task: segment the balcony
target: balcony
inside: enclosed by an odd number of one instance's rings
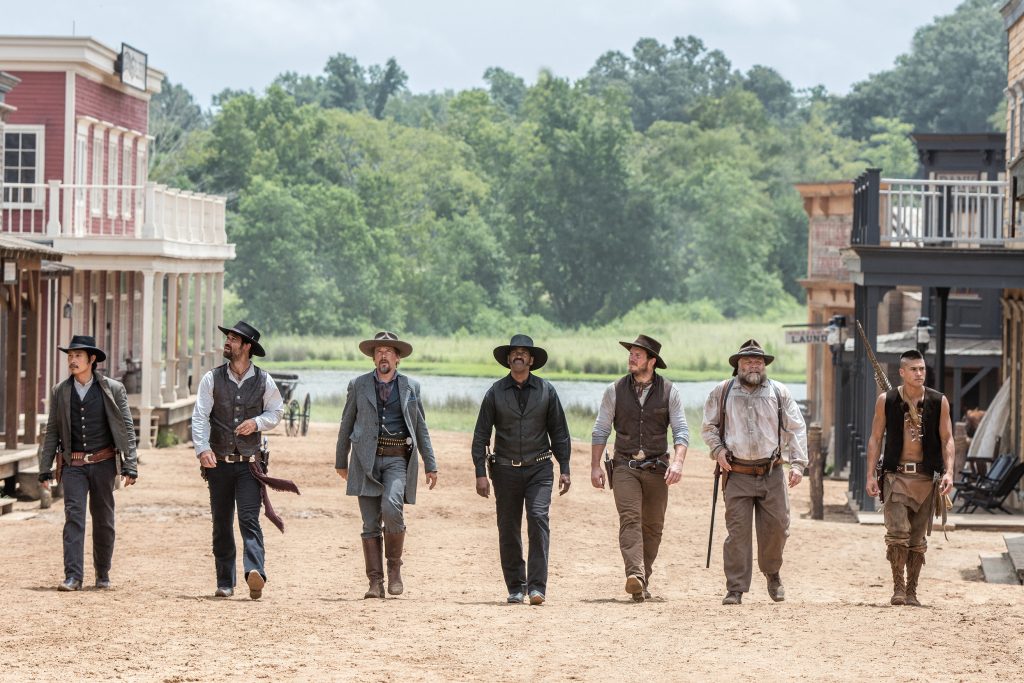
[[[894,247],[945,247],[957,249],[988,248],[1024,248],[1024,235],[1016,215],[1010,221],[1007,210],[1008,184],[1002,181],[890,179],[881,178],[879,169],[869,169],[854,181],[854,209],[851,245]]]
[[[3,183],[2,231],[25,238],[50,241],[81,253],[83,237],[88,239],[88,251],[105,251],[104,242],[109,242],[106,248],[124,250],[126,239],[136,242],[128,246],[131,253],[174,256],[194,255],[194,246],[221,247],[214,250],[223,258],[232,258],[234,249],[227,242],[225,227],[225,201],[223,197],[180,190],[151,182],[143,186],[119,185],[70,185],[52,180],[45,184]]]

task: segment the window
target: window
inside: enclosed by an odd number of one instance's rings
[[[93,216],[98,216],[102,214],[102,190],[104,165],[103,162],[104,158],[103,133],[98,130],[94,132],[92,148],[92,176],[89,184],[93,185],[90,195],[91,212]]]
[[[108,138],[108,156],[106,185],[108,185],[107,192],[107,213],[108,217],[115,217],[117,212],[118,204],[117,188],[118,182],[117,176],[118,172],[120,156],[118,152],[118,134],[111,132]]]
[[[3,147],[3,201],[6,207],[27,208],[41,208],[44,200],[43,179],[44,128],[40,126],[19,126],[9,125],[4,128]]]

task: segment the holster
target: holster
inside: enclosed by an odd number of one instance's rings
[[[63,452],[58,450],[55,457],[55,482],[59,485],[61,481],[63,464],[64,464]]]
[[[613,489],[613,480],[614,464],[612,459],[608,457],[607,451],[605,457],[603,463],[606,473],[606,477],[608,482],[609,490]]]

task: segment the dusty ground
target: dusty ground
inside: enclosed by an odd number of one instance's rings
[[[111,592],[60,593],[62,503],[27,520],[0,518],[0,681],[108,680],[177,681],[264,680],[722,680],[1020,680],[1024,666],[1024,589],[981,583],[977,553],[1004,549],[999,533],[967,532],[932,536],[921,594],[928,608],[891,608],[880,527],[859,527],[842,510],[844,482],[827,482],[828,520],[816,523],[799,517],[808,507],[806,481],[794,495],[792,533],[783,569],[788,601],[772,604],[758,573],[742,607],[722,607],[721,543],[724,529],[719,505],[712,569],[704,569],[712,480],[711,462],[696,452],[687,460],[683,482],[672,491],[665,538],[652,587],[657,600],[635,605],[624,592],[612,495],[589,487],[586,445],[575,444],[573,490],[552,504],[552,542],[548,603],[541,607],[507,606],[498,562],[493,503],[475,495],[466,434],[436,433],[433,439],[441,468],[440,486],[409,508],[405,596],[366,602],[356,501],[345,496],[333,467],[334,425],[315,425],[307,438],[272,437],[272,474],[296,479],[304,495],[275,494],[272,499],[288,525],[283,536],[264,520],[270,580],[262,600],[210,598],[215,586],[206,493],[189,447],[143,452],[140,484],[118,493],[118,534]],[[915,662],[898,675],[891,669],[902,661]]]

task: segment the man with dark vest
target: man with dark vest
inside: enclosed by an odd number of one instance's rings
[[[752,574],[752,520],[757,531],[758,567],[766,577],[769,596],[776,603],[786,599],[780,573],[790,522],[788,488],[798,485],[807,464],[806,429],[802,413],[787,387],[768,378],[766,368],[774,359],[753,339],[748,339],[729,359],[734,378],[720,383],[712,390],[704,406],[702,437],[724,477],[723,494],[728,535],[722,547],[727,587],[723,605],[740,605],[743,593],[748,592]],[[783,474],[782,460],[790,464],[788,477]]]
[[[63,485],[65,516],[63,532],[64,580],[57,588],[61,591],[76,591],[82,589],[84,573],[84,548],[87,504],[92,517],[93,533],[93,556],[96,589],[108,589],[112,586],[109,577],[115,540],[115,504],[113,492],[118,483],[128,486],[135,484],[138,474],[135,430],[123,384],[97,372],[96,367],[106,359],[105,353],[97,347],[92,336],[75,335],[67,348],[57,347],[66,354],[71,377],[53,387],[44,441],[39,453],[39,481],[47,489],[53,476],[50,469],[56,458],[56,480]]]
[[[927,548],[927,535],[937,496],[944,496],[951,491],[955,449],[948,401],[943,394],[925,386],[926,366],[923,355],[916,349],[901,354],[899,372],[902,384],[893,390],[881,393],[877,398],[867,452],[867,492],[871,497],[882,495],[887,557],[891,565],[894,587],[891,604],[919,606],[917,587]],[[874,474],[881,453],[883,480],[877,481]]]
[[[347,482],[346,495],[357,496],[362,520],[362,546],[369,587],[363,598],[385,598],[383,561],[387,558],[388,594],[399,595],[405,591],[400,569],[403,563],[405,533],[404,504],[415,504],[418,463],[413,455],[418,452],[423,461],[426,482],[431,490],[437,483],[437,467],[428,432],[418,382],[398,373],[399,361],[412,353],[412,346],[390,332],[378,332],[373,339],[360,341],[359,350],[374,360],[375,370],[349,381],[336,447],[336,471]]]
[[[283,525],[269,504],[265,486],[298,492],[290,482],[266,479],[262,456],[262,433],[275,427],[283,416],[284,405],[280,392],[270,375],[251,362],[252,356],[264,357],[265,352],[259,341],[260,332],[244,321],[239,321],[233,328],[217,327],[226,337],[223,354],[227,362],[206,373],[199,384],[192,420],[192,430],[194,447],[209,489],[212,523],[212,541],[217,583],[214,597],[231,597],[236,583],[236,550],[233,525],[236,506],[243,547],[243,571],[251,600],[261,598],[266,581],[264,539],[259,518],[261,502],[269,519],[283,531]]]
[[[508,594],[507,603],[522,604],[527,594],[531,605],[544,604],[547,588],[549,537],[549,511],[553,486],[553,458],[559,463],[559,495],[567,493],[570,487],[570,437],[564,412],[554,387],[531,372],[547,364],[547,352],[526,335],[515,334],[508,345],[495,347],[493,354],[499,364],[510,369],[510,373],[489,388],[482,402],[475,428],[471,450],[476,472],[476,492],[483,497],[489,497],[488,464],[494,487],[501,563]],[[529,563],[524,563],[522,553],[521,524],[525,504],[529,542]],[[488,460],[487,450],[494,431],[494,451]]]
[[[661,541],[668,498],[668,487],[680,480],[688,444],[689,433],[681,398],[676,387],[655,371],[667,367],[661,356],[661,343],[642,333],[632,342],[618,342],[629,351],[628,364],[629,373],[606,388],[592,434],[592,486],[603,489],[607,477],[601,461],[613,426],[616,434],[608,484],[613,491],[620,522],[619,543],[625,567],[625,590],[638,603],[650,598],[649,583]],[[667,447],[669,426],[673,433],[673,447],[671,456]]]

